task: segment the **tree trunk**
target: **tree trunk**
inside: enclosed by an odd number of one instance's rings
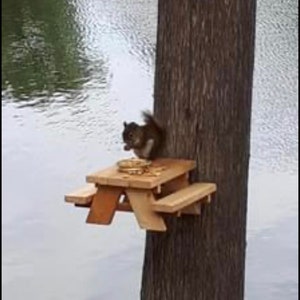
[[[154,113],[167,131],[166,143],[161,155],[168,157],[193,159],[197,161],[197,169],[192,174],[192,181],[203,181],[216,182],[218,190],[211,203],[202,207],[200,216],[166,217],[168,231],[164,233],[147,232],[141,294],[141,300],[243,300],[244,286],[246,236],[247,188],[250,145],[250,129],[254,47],[256,0],[220,0],[216,1],[194,0],[159,0]]]

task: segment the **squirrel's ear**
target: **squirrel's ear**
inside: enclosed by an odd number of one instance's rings
[[[126,122],[123,122],[124,127],[126,128],[127,124]]]

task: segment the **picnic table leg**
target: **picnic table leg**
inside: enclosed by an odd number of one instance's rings
[[[104,186],[99,186],[95,195],[93,198],[92,202],[88,216],[86,220],[87,223],[101,224],[105,224],[107,225],[111,223],[117,207],[119,199],[124,189],[118,187]]]
[[[126,193],[138,223],[140,227],[147,230],[160,231],[166,231],[166,226],[162,216],[157,213],[153,211],[151,206],[155,201],[152,190],[130,189],[126,189]]]

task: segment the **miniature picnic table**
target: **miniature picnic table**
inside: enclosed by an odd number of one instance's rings
[[[200,202],[210,203],[211,196],[216,190],[216,184],[212,183],[196,183],[190,184],[189,179],[189,172],[196,167],[195,161],[178,159],[163,159],[153,160],[151,167],[156,168],[161,168],[161,171],[156,174],[129,175],[119,172],[116,165],[92,174],[86,176],[86,181],[93,184],[76,191],[65,196],[65,201],[74,203],[78,206],[88,206],[90,209],[86,222],[89,223],[107,225],[111,223],[116,211],[132,211],[134,214],[140,227],[147,230],[160,231],[166,231],[166,225],[164,221],[162,213],[175,213],[179,216],[182,214],[200,214]],[[123,198],[123,202],[119,201]]]

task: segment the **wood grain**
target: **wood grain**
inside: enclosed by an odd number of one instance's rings
[[[158,213],[154,212],[152,206],[155,201],[154,197],[151,191],[147,191],[138,189],[126,189],[126,193],[133,210],[138,223],[140,227],[147,230],[160,231],[166,231],[166,226],[162,217]]]
[[[88,216],[86,222],[96,224],[105,224],[107,225],[111,223],[116,210],[117,204],[118,206],[119,199],[123,191],[121,188],[108,186],[100,186],[95,195],[92,202]]]
[[[190,174],[186,173],[184,174],[171,180],[164,185],[162,190],[161,197],[164,196],[170,195],[170,194],[186,187],[190,185],[189,180],[189,175]],[[200,215],[201,209],[200,210],[200,205],[199,203],[195,203],[185,207],[185,208],[179,211],[178,210],[177,216],[179,217],[182,215],[180,214]]]
[[[65,196],[65,201],[71,203],[82,205],[88,204],[91,203],[93,197],[96,193],[97,192],[97,188],[93,185],[95,184],[88,184],[66,195]]]
[[[90,183],[96,183],[102,185],[136,188],[152,189],[160,185],[192,170],[196,167],[195,162],[191,160],[175,159],[157,159],[152,163],[156,166],[163,166],[165,170],[162,170],[158,176],[140,175],[128,175],[124,176],[124,174],[117,171],[117,165],[98,172],[91,174],[86,177],[86,181]]]
[[[206,197],[212,193],[216,191],[216,185],[213,183],[195,183],[191,185],[174,193],[159,200],[152,204],[153,210],[160,212],[173,213],[182,209],[187,206],[188,206],[197,201]]]

